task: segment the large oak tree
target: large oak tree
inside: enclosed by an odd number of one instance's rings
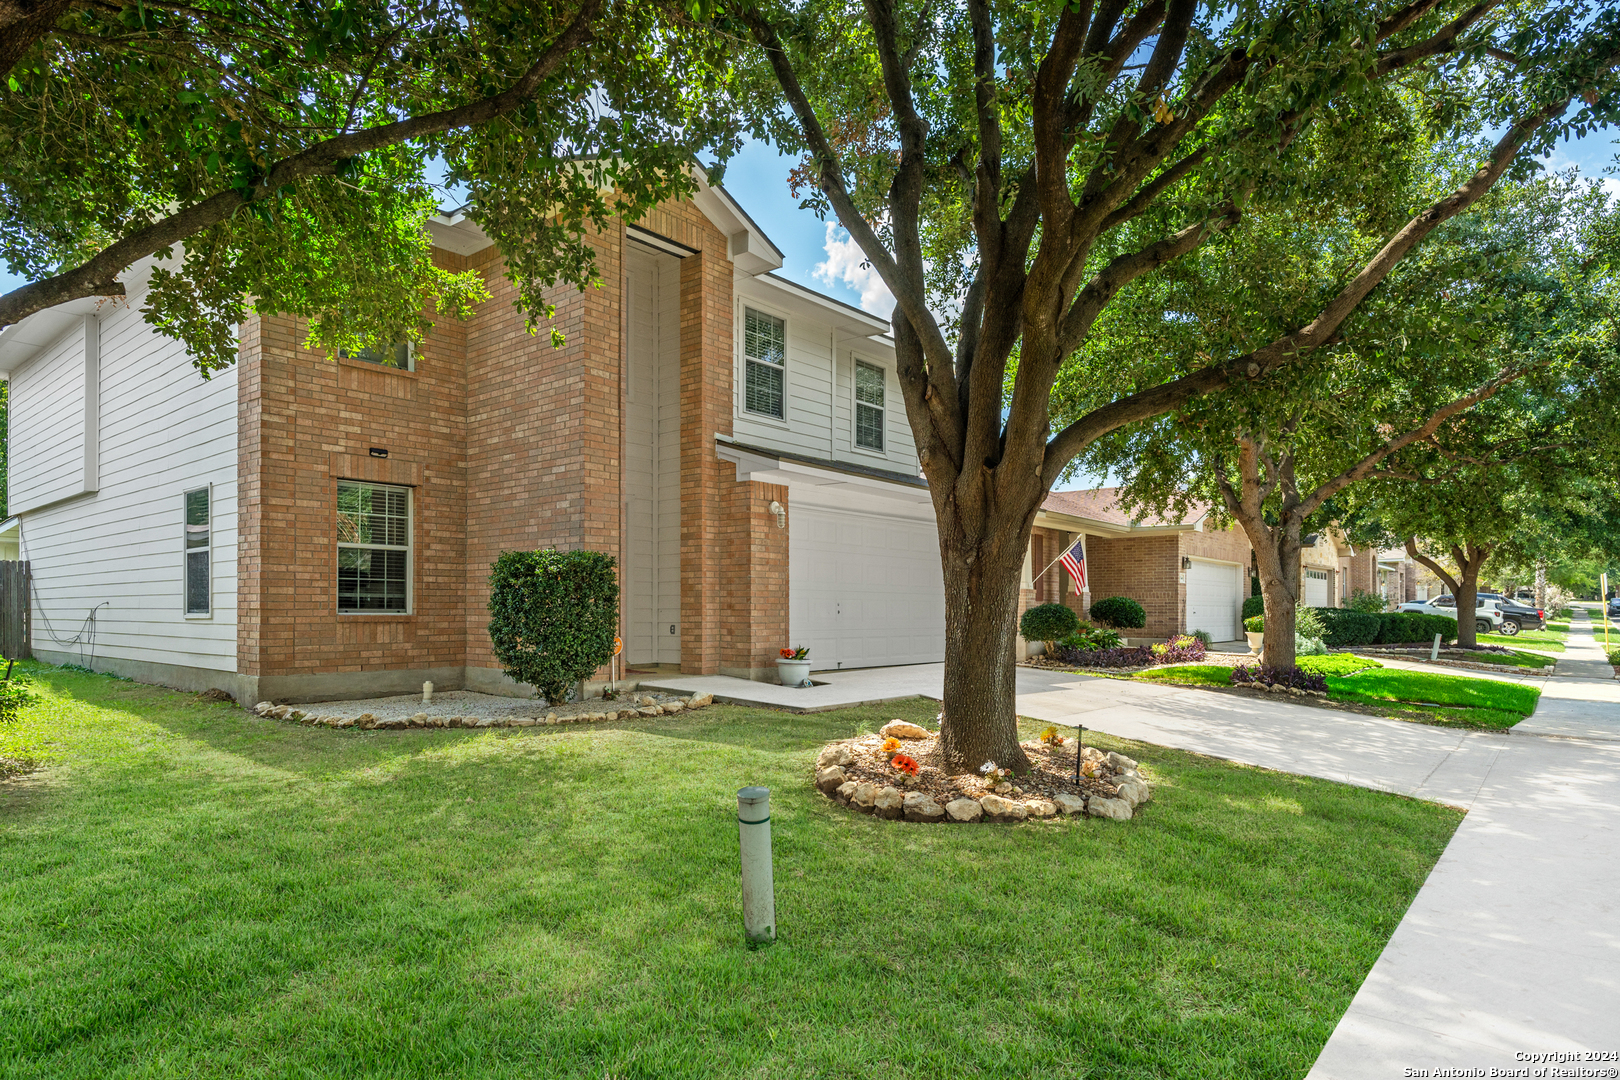
[[[1436,228],[1478,202],[1528,148],[1542,147],[1557,131],[1605,122],[1614,114],[1620,15],[1581,3],[1335,2],[1122,0],[1015,3],[1008,0],[786,0],[737,10],[788,103],[776,137],[803,150],[817,205],[836,216],[892,292],[899,381],[936,513],[947,598],[942,756],[946,767],[967,770],[988,759],[1023,769],[1014,716],[1014,648],[1020,571],[1038,506],[1077,453],[1105,434],[1235,384],[1258,384],[1334,339],[1347,316]],[[1500,136],[1456,189],[1415,206],[1309,319],[1245,353],[1169,374],[1145,368],[1115,396],[1054,431],[1050,394],[1059,373],[1121,289],[1174,263],[1238,222],[1255,199],[1287,201],[1292,148],[1313,126],[1354,119],[1383,101],[1379,88],[1392,82],[1427,98],[1436,127],[1497,125]]]

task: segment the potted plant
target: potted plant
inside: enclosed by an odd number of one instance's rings
[[[1243,620],[1246,638],[1250,647],[1251,652],[1257,655],[1261,652],[1263,643],[1264,615],[1256,615]]]
[[[777,662],[780,682],[783,686],[799,687],[811,685],[809,677],[810,665],[807,646],[795,648],[782,648]]]

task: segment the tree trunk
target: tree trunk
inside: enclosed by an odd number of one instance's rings
[[[1249,541],[1260,580],[1264,607],[1264,636],[1261,663],[1271,667],[1296,667],[1295,632],[1301,578],[1300,559],[1302,522],[1296,514],[1285,510],[1279,525],[1268,524],[1262,516],[1247,513],[1240,508],[1234,515]]]
[[[946,604],[946,644],[943,699],[948,704],[940,726],[941,765],[951,774],[977,773],[986,761],[1024,774],[1031,765],[1019,743],[1016,718],[1016,651],[1019,592],[1023,562],[1021,549],[1017,561],[989,556],[981,549],[964,551],[942,538]]]
[[[1538,562],[1536,566],[1534,591],[1536,600],[1536,607],[1542,610],[1546,608],[1547,573],[1545,562]]]
[[[1459,618],[1458,645],[1463,648],[1477,648],[1476,620],[1481,617],[1476,610],[1479,577],[1491,549],[1470,544],[1466,553],[1460,547],[1454,546],[1453,551],[1459,571],[1456,581]],[[1463,618],[1465,611],[1469,617]]]

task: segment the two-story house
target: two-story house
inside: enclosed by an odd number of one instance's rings
[[[782,255],[724,190],[703,185],[695,196],[594,236],[602,286],[554,295],[564,348],[526,330],[496,249],[469,218],[449,213],[428,226],[443,266],[481,271],[493,295],[466,321],[441,320],[420,349],[396,348],[392,367],[373,357],[332,357],[302,348],[306,328],[293,318],[255,315],[242,325],[236,368],[202,380],[181,347],[144,324],[142,268],[126,274],[127,299],[77,302],[46,311],[0,333],[0,371],[10,380],[9,497],[22,558],[32,563],[35,655],[188,689],[223,688],[241,700],[312,700],[439,687],[525,694],[500,673],[486,634],[489,566],[502,549],[591,548],[619,558],[624,659],[630,668],[770,678],[781,646],[808,645],[818,668],[939,661],[943,652],[943,599],[935,525],[900,398],[885,321],[776,276]]]

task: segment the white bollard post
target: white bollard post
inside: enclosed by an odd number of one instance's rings
[[[738,810],[744,930],[748,941],[761,944],[775,941],[774,887],[773,878],[768,787],[745,787],[738,791]]]
[[[430,704],[434,687],[431,681],[425,681],[423,685],[422,704]]]
[[[1434,638],[1430,656],[1431,661],[1437,660],[1441,644],[1441,639],[1442,635],[1437,633]]]

